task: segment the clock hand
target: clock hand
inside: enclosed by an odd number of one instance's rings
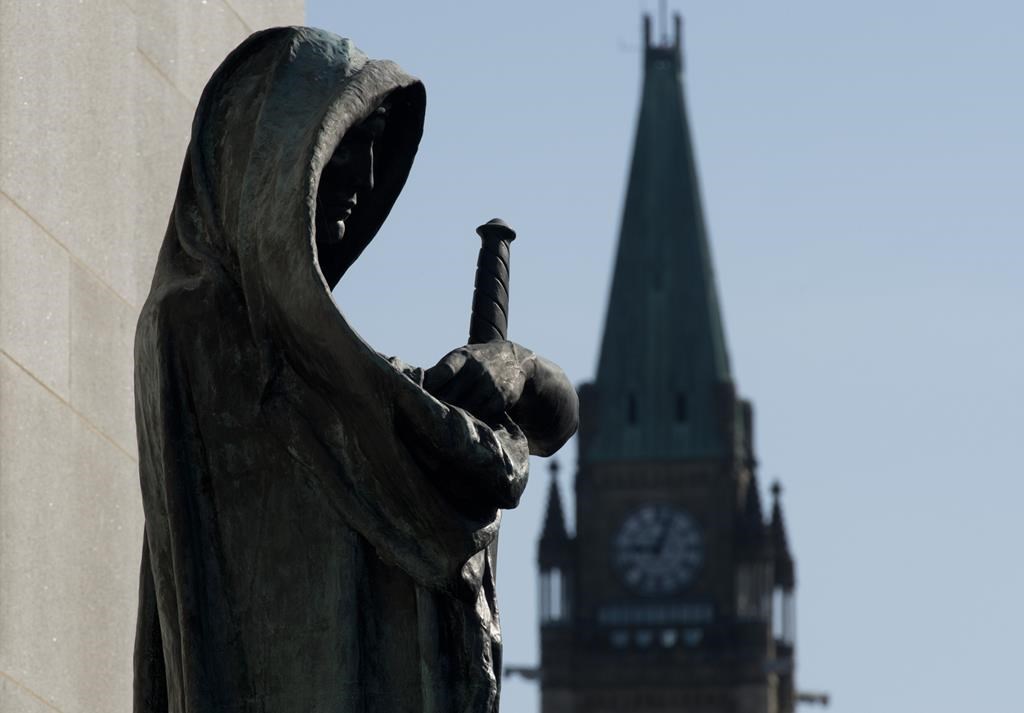
[[[648,539],[643,545],[638,545],[637,549],[647,554],[660,554],[661,551],[667,538],[667,528],[665,522],[655,519],[651,526],[652,530],[660,525],[661,529],[656,531],[653,538]],[[650,530],[645,534],[650,535]]]
[[[667,540],[671,524],[671,516],[667,516],[662,519],[661,524],[662,528],[655,545],[654,551],[660,554],[663,552],[665,544]]]

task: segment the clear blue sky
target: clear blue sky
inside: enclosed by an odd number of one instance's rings
[[[755,401],[763,482],[781,476],[798,571],[798,684],[834,694],[833,713],[1020,711],[1020,642],[1024,640],[1024,578],[1020,404],[1024,393],[1024,41],[1024,4],[1008,1],[815,2],[676,2],[669,6],[685,14],[686,89],[734,372],[742,392]],[[465,340],[476,246],[475,225],[498,215],[520,231],[512,256],[511,337],[559,362],[577,383],[593,376],[637,107],[640,76],[640,13],[655,2],[493,3],[307,0],[307,22],[352,38],[371,56],[393,59],[424,80],[428,94],[427,128],[417,162],[389,222],[337,293],[342,309],[367,340],[380,350],[426,366]],[[537,662],[534,552],[547,483],[546,466],[537,461],[527,496],[503,524],[500,589],[508,663]],[[507,681],[502,710],[518,713],[537,710],[533,685]],[[571,443],[561,456],[571,477],[576,447]]]

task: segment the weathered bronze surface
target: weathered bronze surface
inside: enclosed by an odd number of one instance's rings
[[[501,509],[515,507],[526,483],[529,453],[551,454],[575,432],[577,396],[560,368],[504,339],[459,347],[430,369],[415,369],[381,356],[351,329],[330,293],[376,233],[404,184],[423,129],[424,87],[391,62],[369,60],[350,41],[310,28],[278,28],[254,34],[228,57],[208,83],[199,104],[170,222],[136,336],[136,411],[146,535],[143,547],[135,663],[136,713],[496,712],[502,651],[489,546],[497,536]]]

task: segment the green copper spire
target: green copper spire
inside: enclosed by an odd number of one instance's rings
[[[643,93],[596,383],[595,433],[582,454],[587,461],[691,459],[725,457],[732,449],[722,397],[723,386],[731,377],[682,86],[681,20],[676,14],[674,42],[651,43],[650,18],[644,19],[645,51]]]

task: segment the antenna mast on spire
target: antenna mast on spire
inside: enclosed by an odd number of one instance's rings
[[[664,46],[668,44],[667,21],[667,0],[659,0],[659,21],[661,33],[661,45]]]

